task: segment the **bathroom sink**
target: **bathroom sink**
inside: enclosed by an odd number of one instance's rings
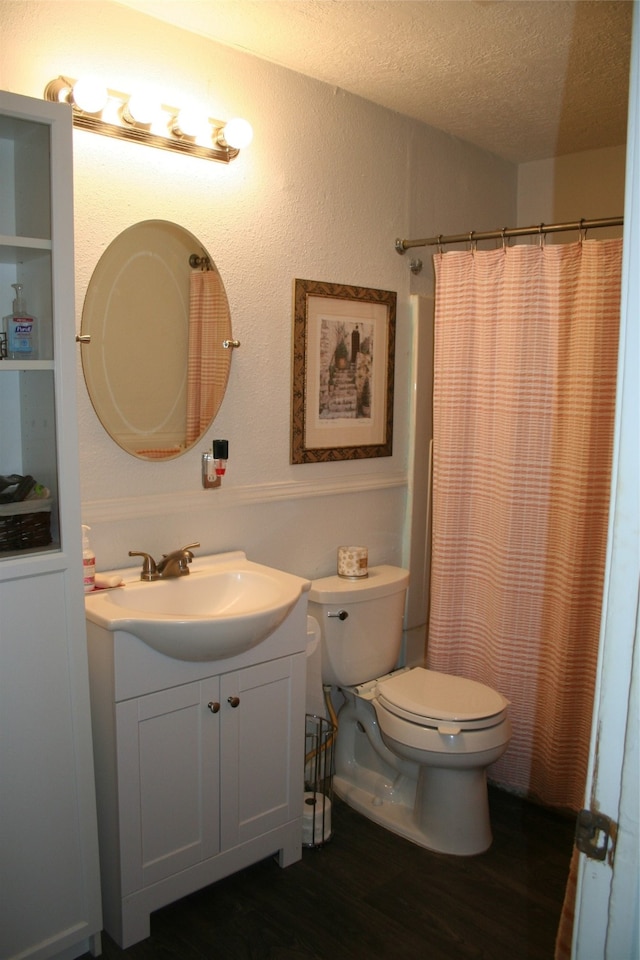
[[[117,571],[125,581],[123,586],[93,592],[85,596],[86,618],[109,631],[125,631],[135,636],[157,651],[175,659],[193,661],[210,661],[235,656],[261,643],[282,623],[302,593],[311,588],[308,580],[248,560],[242,551],[197,558],[190,564],[190,573],[186,576],[150,582],[140,581],[138,568]]]

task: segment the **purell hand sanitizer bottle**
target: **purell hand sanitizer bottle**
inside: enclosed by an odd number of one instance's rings
[[[13,313],[4,318],[4,328],[7,335],[7,359],[21,360],[33,360],[38,358],[37,331],[37,320],[27,313],[22,295],[22,284],[12,284],[16,292],[16,296],[13,302]]]

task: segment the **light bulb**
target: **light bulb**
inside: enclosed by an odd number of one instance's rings
[[[72,90],[72,83],[61,76],[49,83],[45,89],[45,99],[56,102],[69,102]]]
[[[90,77],[83,77],[74,83],[72,93],[72,102],[82,111],[89,114],[96,114],[101,112],[106,105],[108,98],[108,93],[106,87],[97,79]]]
[[[129,99],[123,111],[123,117],[127,122],[144,126],[148,126],[155,120],[158,110],[157,105],[151,97],[144,93],[134,93]]]
[[[197,138],[203,131],[207,129],[208,123],[206,118],[202,113],[192,109],[182,109],[174,119],[171,126],[171,130],[176,136],[180,137]]]
[[[219,135],[219,139],[230,147],[236,149],[241,149],[248,146],[251,142],[253,138],[253,131],[249,122],[241,118],[233,118],[226,123]]]

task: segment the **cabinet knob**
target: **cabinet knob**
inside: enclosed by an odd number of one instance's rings
[[[86,334],[80,334],[75,337],[77,343],[85,344],[89,344],[91,341],[91,336]]]
[[[214,714],[220,711],[220,702],[211,701],[208,703],[208,707],[211,711]]]
[[[231,706],[232,708],[236,708],[240,704],[240,700],[239,697],[235,696],[232,696],[228,697],[228,702]]]

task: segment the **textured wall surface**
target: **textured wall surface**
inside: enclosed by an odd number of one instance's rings
[[[632,5],[628,0],[609,0],[605,3],[581,0],[501,0],[495,3],[482,0],[341,0],[337,3],[317,0],[206,0],[119,0],[127,5],[313,77],[464,139],[516,163],[623,144],[626,128]]]
[[[118,5],[95,2],[0,2],[4,51],[0,69],[0,88],[41,99],[46,83],[60,74],[77,77],[88,72],[103,76],[112,88],[130,91],[141,84],[153,88],[164,102],[204,101],[213,117],[247,116],[254,128],[254,143],[229,167],[74,130],[76,327],[91,274],[104,249],[120,231],[138,221],[155,218],[177,222],[201,239],[222,273],[230,303],[234,334],[243,344],[234,356],[227,394],[203,447],[215,437],[229,438],[230,458],[223,489],[205,492],[200,485],[200,449],[167,463],[147,463],[128,456],[104,432],[89,401],[78,362],[83,519],[90,524],[99,570],[129,564],[129,548],[159,554],[196,539],[207,553],[241,547],[252,557],[311,577],[333,572],[337,544],[351,541],[370,545],[370,563],[402,561],[410,423],[412,331],[409,295],[433,289],[429,253],[424,251],[425,270],[415,278],[393,248],[395,236],[423,236],[481,225],[514,222],[517,167],[468,144],[328,85],[195,36]],[[292,291],[295,277],[395,290],[398,296],[393,457],[381,459],[293,466],[289,463]]]
[[[606,218],[623,215],[624,209],[626,146],[618,146],[521,164],[518,171],[518,223],[527,224],[577,221],[583,218]],[[603,239],[622,235],[621,228],[604,228],[590,233],[591,238]],[[567,235],[557,235],[558,242],[567,242]]]

